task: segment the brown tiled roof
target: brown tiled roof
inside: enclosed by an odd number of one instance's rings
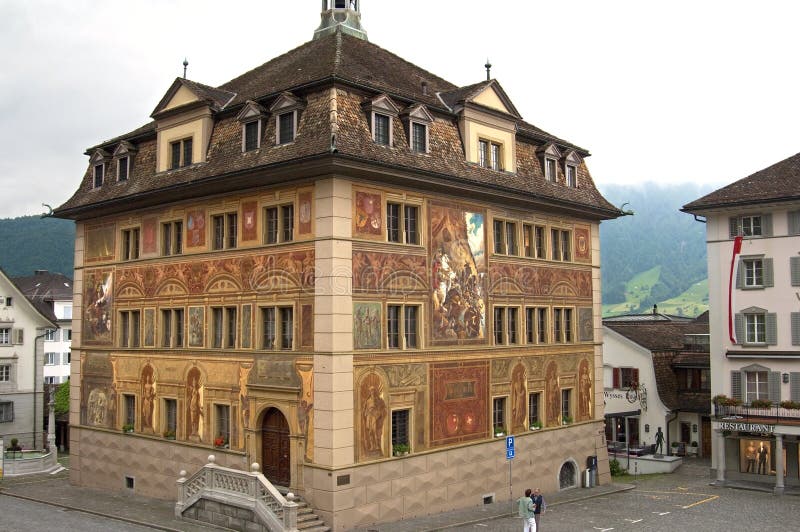
[[[62,300],[72,300],[73,294],[72,280],[68,277],[59,273],[52,273],[45,271],[37,271],[34,275],[30,276],[14,277],[13,281],[23,294],[30,299],[38,299],[47,301]]]
[[[702,197],[683,206],[682,211],[691,212],[697,212],[707,209],[721,207],[729,207],[777,201],[790,201],[800,199],[800,152],[786,159]]]
[[[536,152],[537,142],[552,141],[586,152],[518,119],[517,172],[498,172],[466,162],[455,117],[442,103],[436,93],[468,92],[477,90],[481,83],[459,90],[456,86],[367,41],[338,32],[302,45],[224,84],[216,89],[185,80],[180,81],[219,99],[228,94],[236,93],[222,114],[217,115],[205,161],[185,168],[155,173],[155,127],[152,123],[98,146],[111,150],[122,139],[136,139],[137,152],[129,180],[119,183],[110,178],[101,188],[92,189],[91,167],[87,171],[77,192],[56,211],[57,215],[72,217],[91,206],[118,204],[133,198],[145,198],[156,192],[183,190],[188,185],[214,183],[220,187],[233,186],[230,177],[256,171],[267,172],[276,165],[322,157],[346,159],[427,174],[452,186],[462,183],[515,195],[528,201],[543,201],[553,209],[576,209],[602,219],[616,217],[620,212],[598,192],[584,164],[579,168],[578,187],[565,187],[562,175],[558,184],[546,182]],[[438,116],[430,130],[430,153],[421,154],[410,151],[401,122],[395,120],[394,147],[378,146],[372,140],[366,116],[361,106],[367,96],[385,92],[402,108],[413,102],[424,104]],[[285,90],[307,100],[306,108],[301,112],[295,141],[287,145],[274,146],[274,120],[267,120],[261,149],[241,153],[241,126],[233,115],[237,107],[249,100],[257,101],[266,106]],[[338,88],[338,131],[333,152],[328,89],[334,83]],[[423,93],[422,81],[428,86]]]
[[[689,334],[703,334],[708,333],[708,323],[686,322],[652,322],[630,323],[604,322],[604,325],[634,342],[652,351],[675,350],[682,350],[684,346],[684,335]]]

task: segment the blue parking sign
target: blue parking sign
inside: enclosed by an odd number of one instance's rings
[[[506,456],[507,460],[510,460],[514,458],[515,456],[515,451],[513,447],[512,448],[508,448],[506,451]]]
[[[506,449],[509,450],[513,451],[515,447],[515,437],[513,436],[507,436],[506,439]]]

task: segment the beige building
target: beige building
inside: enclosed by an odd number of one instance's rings
[[[770,484],[778,494],[788,485],[800,486],[800,360],[800,313],[797,308],[800,294],[800,178],[798,154],[689,203],[681,210],[704,217],[707,227],[711,353],[711,392],[714,402],[712,469],[719,483],[734,481]]]
[[[589,152],[525,122],[496,79],[460,88],[369,42],[360,23],[360,5],[323,1],[322,22],[311,41],[216,88],[177,78],[154,110],[150,124],[88,149],[89,167],[75,195],[55,212],[77,222],[72,374],[71,467],[73,483],[172,498],[179,470],[195,471],[213,451],[219,464],[242,468],[259,461],[268,480],[302,495],[336,530],[509,498],[505,435],[517,435],[512,485],[536,484],[548,492],[576,487],[589,457],[598,457],[600,483],[610,482],[603,429],[599,222],[621,214],[598,193],[584,161]]]

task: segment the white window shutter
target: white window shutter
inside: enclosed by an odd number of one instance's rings
[[[796,235],[800,234],[800,211],[794,211],[788,213],[788,231],[790,235]]]
[[[735,331],[737,342],[739,345],[746,343],[745,318],[743,314],[735,314]]]
[[[12,336],[12,343],[16,345],[20,345],[24,343],[24,330],[22,329],[13,329]]]
[[[774,277],[773,258],[766,258],[762,260],[763,266],[763,287],[774,287]]]
[[[800,286],[800,256],[796,256],[794,257],[790,257],[790,277],[792,286]]]
[[[776,405],[780,403],[781,399],[781,376],[780,372],[770,372],[768,382],[768,395],[769,399],[772,403]]]
[[[734,399],[743,400],[742,391],[742,372],[735,370],[731,372],[731,397]]]
[[[792,345],[800,345],[800,312],[791,312],[791,331]]]
[[[777,345],[777,313],[768,313],[765,315],[766,335],[766,345]]]
[[[762,217],[762,236],[772,236],[773,234],[772,214],[763,214]]]
[[[746,270],[744,262],[741,258],[738,261],[736,276],[736,281],[735,279],[737,289],[742,289],[744,286],[745,270]]]
[[[796,402],[800,402],[800,372],[791,372],[790,375],[790,400]]]

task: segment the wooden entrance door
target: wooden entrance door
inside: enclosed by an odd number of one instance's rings
[[[265,414],[262,424],[262,462],[263,474],[274,484],[288,487],[290,483],[290,444],[288,423],[283,415],[279,410],[272,408]]]
[[[712,454],[711,446],[711,427],[710,418],[704,416],[701,421],[702,439],[702,457],[710,458]]]

